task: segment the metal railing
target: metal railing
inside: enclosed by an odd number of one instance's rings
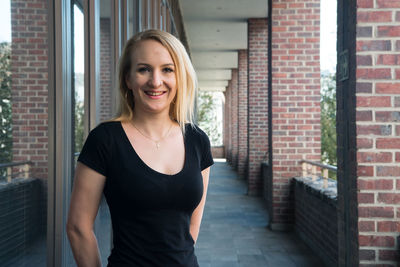
[[[316,180],[319,176],[323,178],[323,188],[327,188],[328,186],[329,171],[337,172],[337,167],[332,165],[324,164],[307,160],[303,160],[301,161],[300,161],[302,165],[302,177],[308,177],[310,173],[311,175],[312,181],[316,181]]]
[[[26,179],[27,178],[29,178],[30,166],[34,163],[30,161],[24,161],[22,162],[0,163],[0,169],[6,169],[6,175],[5,177],[7,182],[11,182],[12,178],[18,175],[22,174],[22,177]],[[22,166],[22,168],[18,168],[20,169],[16,172],[13,170],[18,166]]]

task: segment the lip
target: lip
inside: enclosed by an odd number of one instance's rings
[[[158,99],[164,96],[167,92],[168,91],[153,91],[147,90],[149,91],[144,91],[145,95],[150,98],[153,99]],[[162,94],[159,95],[151,95],[147,94],[147,92],[160,93]]]

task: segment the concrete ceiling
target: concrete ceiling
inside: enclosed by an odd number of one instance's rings
[[[231,69],[238,68],[238,50],[247,49],[247,18],[266,18],[268,13],[268,0],[180,0],[180,4],[183,16],[184,25],[190,48],[193,63],[198,75],[200,90],[213,91],[225,91],[228,82],[231,78]]]

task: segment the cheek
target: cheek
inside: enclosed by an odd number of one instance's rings
[[[176,81],[175,77],[172,77],[174,78],[170,78],[168,81],[168,84],[170,88],[174,91],[176,91],[176,86],[177,88]]]
[[[144,86],[146,82],[145,79],[141,78],[142,77],[138,77],[134,79],[131,84],[132,84],[132,88],[134,91],[139,89],[143,87]]]

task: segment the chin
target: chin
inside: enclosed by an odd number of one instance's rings
[[[149,106],[146,108],[146,112],[147,111],[154,114],[158,113],[162,113],[164,112],[168,113],[169,111],[169,106],[165,107],[164,105],[163,107],[157,106]]]

